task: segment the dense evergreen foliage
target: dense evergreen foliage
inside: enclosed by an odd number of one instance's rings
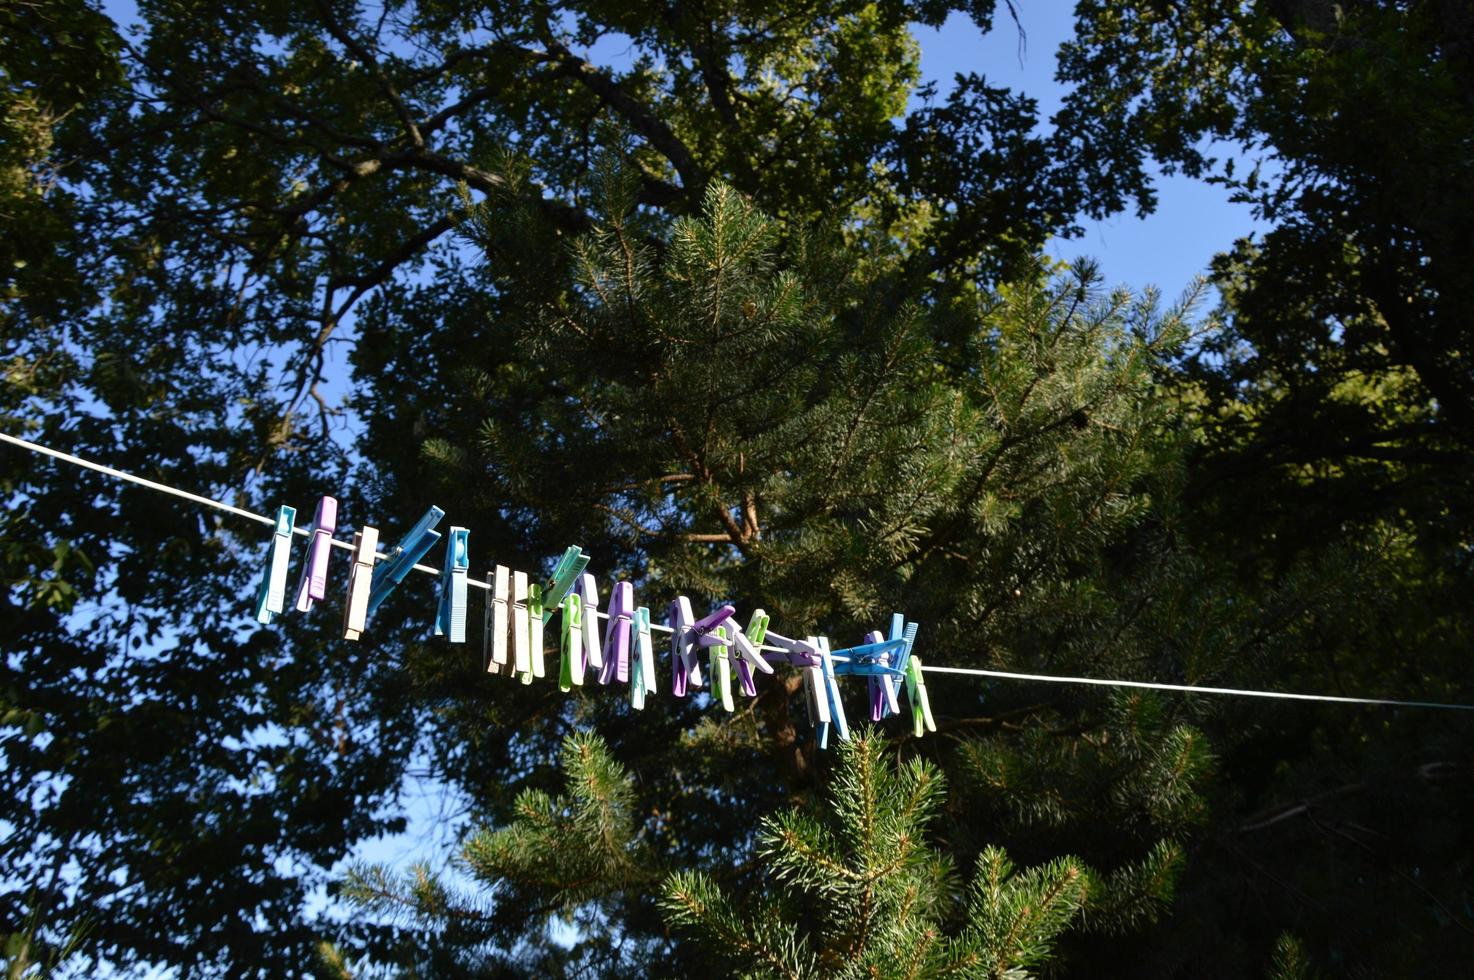
[[[1081,3],[1059,70],[1071,93],[1054,119],[978,71],[920,99],[914,25],[962,12],[984,29],[1011,30],[1012,3],[481,4],[143,0],[128,31],[83,0],[35,0],[0,9],[0,428],[261,511],[337,492],[346,524],[375,523],[391,539],[433,501],[470,529],[474,575],[497,562],[532,571],[573,542],[658,612],[676,594],[767,609],[783,632],[855,642],[897,608],[919,623],[929,664],[1472,702],[1469,317],[1474,94],[1468,14],[1460,3]],[[162,965],[184,975],[645,976],[1443,976],[1474,954],[1474,724],[1464,716],[935,677],[930,687],[940,732],[919,740],[893,718],[826,753],[816,750],[795,672],[782,668],[735,712],[663,693],[635,712],[620,688],[525,686],[483,673],[478,648],[431,638],[429,580],[400,589],[360,644],[339,641],[333,607],[259,628],[247,615],[265,539],[254,526],[6,449],[1,452],[0,925],[11,975]],[[1172,303],[1039,258],[1084,216],[1152,208],[1151,161],[1227,184],[1273,224],[1262,239],[1222,244],[1215,311],[1194,285]],[[340,862],[364,841],[404,825],[400,791],[420,769],[457,796],[458,874]]]

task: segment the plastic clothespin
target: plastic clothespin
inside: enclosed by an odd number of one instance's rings
[[[544,610],[543,619],[546,623],[558,609],[579,576],[589,564],[590,557],[582,554],[580,546],[572,546],[567,549],[557,562],[549,579],[541,588],[541,597]]]
[[[513,651],[513,670],[515,674],[527,677],[531,676],[531,666],[530,643],[532,627],[531,622],[531,613],[528,605],[530,588],[526,573],[516,571],[512,577],[511,624]]]
[[[483,668],[491,673],[502,673],[508,662],[508,639],[510,616],[510,570],[505,566],[497,565],[488,579],[489,588],[486,595],[485,623],[483,645]]]
[[[445,512],[437,506],[431,506],[418,522],[409,530],[385,559],[375,567],[367,612],[370,617],[420,559],[424,556],[441,536],[433,527],[443,518]]]
[[[923,734],[923,729],[935,733],[937,729],[930,707],[923,674],[923,668],[920,658],[913,655],[907,659],[906,680],[907,696],[912,708],[914,735],[920,738]]]
[[[815,727],[817,744],[820,749],[826,748],[831,721],[830,705],[821,668],[816,664],[802,666],[802,678],[809,721]],[[803,643],[806,647],[813,650],[817,659],[819,646],[817,637],[810,637]],[[769,633],[768,638],[773,640],[773,634]]]
[[[435,635],[446,635],[450,643],[464,643],[467,599],[467,581],[469,566],[469,531],[465,528],[453,526],[450,530],[440,583]]]
[[[820,657],[820,670],[823,683],[824,696],[828,699],[833,726],[840,739],[847,742],[850,737],[848,725],[841,698],[828,639],[821,636],[816,638]]]
[[[325,599],[328,566],[332,549],[331,541],[335,530],[338,504],[335,498],[326,495],[321,497],[316,507],[307,551],[301,572],[295,605],[299,612],[309,612],[314,602]]]
[[[376,561],[379,531],[371,526],[364,526],[354,534],[353,553],[343,619],[343,637],[347,640],[358,640],[365,628],[374,567]]]
[[[669,606],[669,620],[672,630],[671,639],[672,693],[675,697],[685,697],[689,684],[702,685],[694,651],[696,636],[693,631],[694,619],[688,597],[678,596]]]
[[[599,598],[595,579],[592,574],[585,572],[578,577],[575,593],[580,597],[583,623],[583,637],[585,662],[588,669],[602,671],[604,663],[598,627],[598,612]]]
[[[896,674],[888,679],[890,693],[888,708],[899,714],[899,707],[895,705],[896,697],[906,676],[907,664],[912,652],[919,627],[917,623],[906,623],[904,615],[895,612],[892,616],[888,639],[892,641],[899,639],[903,641],[903,645],[894,663]]]
[[[607,684],[614,680],[623,683],[630,681],[630,664],[632,617],[634,611],[633,588],[631,583],[621,581],[614,586],[607,615],[608,619],[603,642],[604,660],[599,679],[601,684]],[[648,611],[645,629],[648,637]]]
[[[522,683],[531,685],[533,678],[543,678],[545,674],[544,639],[544,624],[548,616],[545,608],[543,588],[539,585],[534,583],[528,586],[527,608],[529,619],[528,641],[530,660],[530,671],[522,675]]]
[[[786,653],[764,652],[764,658],[803,667],[817,667],[819,663],[818,651],[811,637],[804,641],[794,640],[768,630],[765,634],[765,642],[786,651]]]
[[[255,619],[264,624],[269,623],[274,615],[284,611],[287,570],[296,509],[282,504],[278,509],[274,525],[273,536],[268,549],[267,561],[258,590]]]
[[[713,634],[723,642],[713,644],[708,647],[710,675],[712,679],[713,697],[720,700],[723,708],[729,713],[735,710],[731,688],[731,670],[726,633],[728,627],[720,625],[714,628]]]
[[[642,606],[635,609],[631,618],[631,626],[634,637],[634,652],[630,683],[632,708],[643,710],[646,693],[655,693],[655,667],[653,647],[650,630],[650,613],[648,608]]]
[[[561,627],[561,656],[559,680],[560,690],[566,693],[575,685],[583,686],[585,673],[585,648],[583,638],[584,629],[581,600],[577,592],[572,592],[564,600],[561,606],[562,620]]]
[[[870,631],[861,645],[831,652],[837,674],[855,674],[867,677],[872,721],[880,721],[889,703],[897,711],[892,683],[904,676],[894,665],[903,651],[906,642],[902,639],[884,640],[880,631]]]
[[[734,621],[728,625],[733,634],[733,642],[737,655],[734,659],[734,664],[742,691],[748,697],[756,696],[757,691],[753,674],[753,668],[766,673],[773,674],[773,667],[761,654],[760,648],[766,636],[769,617],[761,608],[752,612],[746,632]]]

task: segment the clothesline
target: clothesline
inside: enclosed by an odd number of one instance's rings
[[[929,673],[965,675],[1019,681],[1156,690],[1186,693],[1366,705],[1474,711],[1474,704],[1448,703],[1412,700],[1311,694],[1062,675],[1022,673],[981,668],[952,667],[924,664],[920,669]],[[1,441],[128,482],[270,526],[276,525],[273,518],[148,479],[1,432]],[[440,577],[440,569],[415,563],[414,570]],[[492,588],[487,582],[468,578],[467,584],[483,590]],[[351,543],[334,539],[331,546],[352,552]],[[666,633],[674,632],[671,627],[651,622],[650,629]],[[292,527],[295,534],[308,538],[311,532],[305,527]],[[781,648],[764,645],[760,649],[782,653]],[[597,610],[596,617],[607,619],[607,612]],[[382,552],[376,552],[379,559],[390,557]]]

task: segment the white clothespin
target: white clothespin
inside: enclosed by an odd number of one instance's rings
[[[829,641],[826,637],[821,636],[816,638],[821,661],[820,671],[824,684],[824,691],[829,703],[832,724],[840,739],[847,742],[850,738],[849,729],[837,682]]]
[[[377,527],[363,526],[354,536],[354,547],[347,594],[344,607],[343,628],[344,639],[358,641],[365,627],[379,534]]]
[[[513,574],[512,598],[511,602],[512,620],[511,624],[513,648],[514,669],[517,674],[523,676],[531,676],[530,640],[531,636],[531,617],[528,605],[529,593],[529,584],[527,574],[519,571]]]
[[[530,671],[522,676],[522,683],[530,684],[534,678],[543,678],[546,674],[544,650],[544,624],[549,615],[544,606],[544,595],[542,585],[535,583],[529,585],[527,604],[529,616],[529,637]]]
[[[593,574],[585,572],[580,576],[577,588],[581,598],[582,631],[587,669],[602,671],[603,664],[598,617],[599,596]]]
[[[510,572],[506,566],[497,565],[487,583],[491,586],[487,593],[483,650],[483,659],[486,670],[491,673],[502,673],[508,661],[508,636],[510,628]]]
[[[825,748],[831,719],[828,699],[823,676],[820,667],[816,665],[802,668],[803,685],[810,723],[816,728],[819,748]],[[807,649],[818,653],[818,639],[810,636],[803,644]],[[774,635],[770,632],[767,639],[774,640]]]

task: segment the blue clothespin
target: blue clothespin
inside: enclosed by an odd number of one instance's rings
[[[266,564],[258,591],[256,610],[256,619],[266,625],[276,615],[284,611],[286,583],[291,543],[296,510],[292,507],[283,505],[278,508]]]
[[[384,560],[375,566],[369,600],[368,614],[372,615],[415,565],[442,536],[432,528],[443,518],[445,512],[437,506],[432,506],[404,536]]]
[[[465,631],[467,596],[467,581],[469,565],[469,532],[467,528],[453,526],[450,531],[440,584],[439,602],[436,623],[434,631],[435,635],[447,635],[450,643],[465,643]]]
[[[897,666],[907,651],[907,641],[901,636],[885,641],[879,631],[872,631],[865,636],[865,642],[858,646],[832,651],[836,673],[867,676],[872,721],[878,721],[889,711],[899,711],[897,696],[900,683],[904,681],[904,668]]]
[[[823,694],[828,700],[832,724],[840,739],[846,741],[851,739],[837,681],[834,662],[827,637],[816,637],[820,661],[820,668],[823,684]],[[822,741],[820,747],[825,747]]]
[[[545,624],[560,607],[563,601],[572,589],[576,580],[590,562],[590,556],[582,554],[580,546],[572,546],[565,550],[557,563],[550,578],[541,588],[541,599],[543,607],[543,620]]]

